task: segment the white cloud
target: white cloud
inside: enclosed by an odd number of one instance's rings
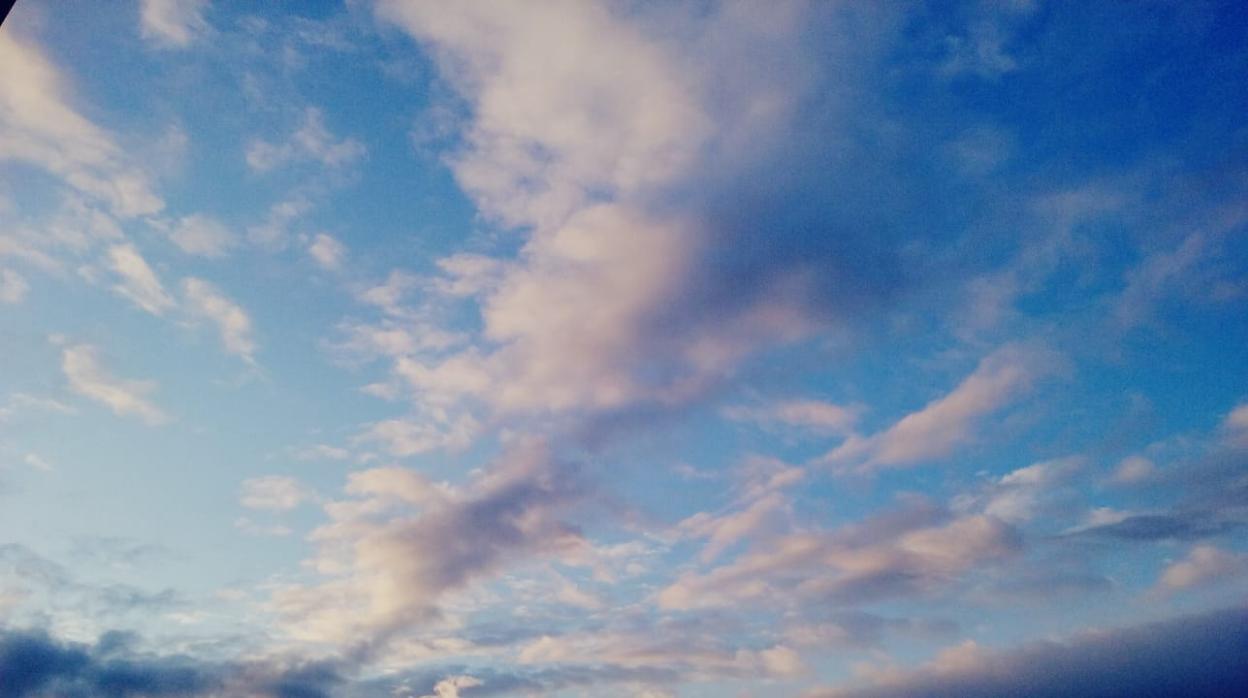
[[[234,527],[238,530],[248,535],[266,537],[285,537],[290,535],[294,532],[290,527],[280,524],[271,523],[266,525],[257,522],[248,517],[244,516],[237,518],[234,522]]]
[[[9,269],[0,269],[0,303],[15,304],[22,302],[29,289],[29,285],[23,276]]]
[[[318,265],[327,270],[334,270],[339,269],[346,255],[346,247],[340,242],[327,234],[321,233],[316,235],[308,247],[308,253]]]
[[[208,282],[197,278],[188,278],[183,280],[182,287],[187,312],[196,317],[207,319],[216,325],[225,350],[251,363],[256,346],[252,336],[252,327],[250,318],[244,310],[224,295],[214,286]]]
[[[644,194],[669,183],[680,187],[716,136],[731,140],[752,129],[769,127],[789,97],[771,81],[758,83],[765,95],[744,96],[741,73],[702,75],[720,69],[714,60],[684,54],[721,51],[725,40],[759,43],[761,52],[789,50],[770,42],[798,13],[778,11],[764,19],[740,7],[715,12],[707,26],[687,27],[702,43],[695,46],[645,35],[645,22],[618,7],[595,3],[560,3],[522,8],[504,3],[462,3],[450,9],[383,1],[377,13],[431,47],[448,78],[470,104],[473,116],[451,161],[458,180],[486,216],[533,231],[514,263],[473,257],[448,257],[434,289],[476,299],[484,325],[473,346],[448,359],[408,361],[402,371],[420,397],[444,406],[463,400],[506,413],[615,409],[640,403],[675,404],[692,400],[729,375],[736,364],[756,348],[805,336],[815,324],[801,303],[807,279],[785,274],[753,286],[748,299],[723,303],[726,317],[681,311],[729,289],[689,287],[706,281],[697,263],[713,252],[713,225],[682,212],[649,213]],[[719,130],[708,114],[699,84],[733,84],[723,95],[764,102],[724,109]]]
[[[127,298],[144,310],[155,315],[160,315],[175,306],[175,301],[166,291],[155,273],[132,244],[124,244],[111,247],[108,251],[109,266],[121,279],[121,283],[113,287],[118,293]]]
[[[477,296],[496,288],[506,267],[502,261],[494,258],[476,254],[460,253],[437,260],[437,265],[444,276],[434,281],[434,289],[451,296]]]
[[[62,354],[62,369],[73,391],[108,407],[117,415],[134,415],[150,424],[160,424],[168,421],[167,415],[146,399],[146,395],[155,389],[155,383],[150,381],[137,381],[120,379],[111,375],[100,365],[95,348],[88,345],[78,345],[65,348]]]
[[[184,48],[190,45],[192,41],[206,32],[209,26],[203,16],[203,12],[209,0],[142,0],[140,12],[140,27],[142,36],[162,47],[177,48]]]
[[[1013,471],[986,486],[978,494],[964,495],[955,500],[955,506],[961,511],[978,511],[1010,523],[1018,523],[1032,520],[1047,507],[1074,475],[1084,467],[1087,460],[1079,455],[1038,462]]]
[[[1157,466],[1148,458],[1137,455],[1132,455],[1119,462],[1110,478],[1111,483],[1122,485],[1129,485],[1144,482],[1153,478],[1158,472]]]
[[[1234,446],[1248,448],[1248,401],[1238,405],[1227,414],[1222,423],[1222,429],[1229,443]]]
[[[1006,406],[1030,389],[1036,380],[1054,370],[1054,356],[1042,351],[1018,346],[1008,346],[994,352],[980,361],[978,367],[951,392],[903,418],[884,431],[868,436],[854,435],[824,456],[823,462],[860,472],[911,464],[947,456],[975,437],[976,426],[981,418]]]
[[[287,476],[264,476],[244,480],[241,486],[239,500],[241,505],[251,509],[275,511],[287,511],[295,508],[305,502],[315,500],[315,495],[295,478]]]
[[[436,411],[423,416],[384,420],[371,425],[357,438],[360,442],[379,443],[392,455],[398,457],[407,457],[443,448],[460,449],[468,447],[479,432],[481,426],[469,414],[452,417]]]
[[[598,3],[557,3],[523,7],[504,3],[467,3],[445,8],[389,1],[377,4],[378,15],[434,46],[440,56],[459,67],[449,75],[475,106],[475,119],[464,137],[469,147],[455,157],[454,168],[461,185],[481,204],[485,212],[513,224],[555,225],[597,192],[626,193],[673,177],[690,163],[709,127],[689,78],[665,46],[644,37],[639,30]]]
[[[117,216],[128,217],[155,213],[163,207],[163,202],[152,190],[145,174],[132,163],[110,134],[83,116],[69,104],[66,80],[34,45],[18,41],[16,31],[0,31],[0,160],[15,159],[41,168],[63,179],[68,186],[106,203]]]
[[[35,453],[27,453],[24,457],[24,462],[34,468],[41,471],[48,472],[54,470],[54,466],[41,456]]]
[[[1171,564],[1164,569],[1157,583],[1157,590],[1172,592],[1210,584],[1228,579],[1248,572],[1248,555],[1238,554],[1222,550],[1211,545],[1198,545],[1191,549],[1186,558]]]
[[[432,695],[423,696],[420,698],[460,698],[460,689],[475,687],[485,685],[480,679],[467,675],[458,675],[445,678],[437,682]]]
[[[197,214],[181,218],[169,234],[170,238],[179,249],[188,254],[212,258],[223,257],[237,242],[233,233],[220,222],[210,217]]]
[[[780,519],[791,510],[790,501],[780,491],[800,483],[805,478],[805,470],[776,460],[755,457],[748,459],[738,474],[742,481],[740,488],[741,494],[725,511],[715,514],[700,512],[681,521],[675,529],[678,536],[690,538],[705,538],[707,542],[699,557],[701,562],[709,563],[734,544],[758,534],[770,523]]]
[[[261,140],[253,140],[246,149],[246,162],[253,170],[264,172],[287,164],[303,162],[316,162],[328,168],[338,168],[352,164],[364,156],[366,151],[363,144],[352,138],[337,139],[325,126],[323,113],[318,109],[310,107],[305,110],[302,124],[292,135],[288,141],[281,143],[273,143]]]

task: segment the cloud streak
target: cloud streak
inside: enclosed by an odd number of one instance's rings
[[[71,390],[107,407],[116,414],[126,416],[135,416],[151,425],[159,425],[169,421],[169,417],[146,397],[157,388],[154,382],[121,379],[113,376],[100,364],[96,348],[90,345],[73,345],[62,350],[62,369]]]

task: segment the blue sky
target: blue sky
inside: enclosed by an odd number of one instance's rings
[[[180,0],[69,4],[20,0],[0,35],[0,696],[680,696],[1110,696],[1156,687],[1176,695],[1219,695],[1247,677],[1248,495],[1248,18],[1241,3],[484,2],[235,3]]]

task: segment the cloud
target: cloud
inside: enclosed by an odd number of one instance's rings
[[[757,650],[738,648],[717,639],[687,634],[665,635],[642,631],[634,633],[579,633],[561,636],[543,636],[522,647],[517,658],[521,664],[600,665],[629,668],[669,669],[678,675],[702,677],[746,677],[791,678],[804,674],[808,669],[798,652],[780,643]],[[664,629],[670,634],[674,629]]]
[[[448,158],[458,181],[483,215],[529,236],[519,254],[463,285],[459,258],[446,259],[441,286],[474,300],[482,317],[482,331],[457,355],[412,359],[403,373],[413,394],[442,405],[506,415],[639,412],[687,405],[730,378],[741,363],[757,352],[862,318],[905,285],[890,254],[855,205],[879,212],[876,195],[853,196],[829,181],[824,156],[842,162],[852,154],[826,152],[828,116],[842,108],[819,100],[851,92],[862,39],[845,40],[836,29],[867,26],[886,32],[890,22],[867,9],[782,4],[765,13],[741,4],[717,6],[704,13],[664,12],[604,3],[559,3],[521,10],[504,3],[463,4],[448,12],[410,3],[381,2],[376,13],[428,47],[447,82],[468,104],[472,116]],[[835,71],[818,72],[800,28],[815,20],[827,23],[818,44],[845,59]],[[759,172],[791,172],[777,186],[759,187]],[[740,52],[756,57],[768,70],[741,69]],[[804,144],[795,151],[779,143],[778,133],[792,134]],[[777,83],[773,70],[796,76]],[[838,201],[835,212],[813,202]]]
[[[1103,523],[1096,523],[1073,530],[1068,535],[1138,541],[1190,540],[1220,536],[1246,525],[1244,521],[1234,516],[1234,511],[1225,513],[1207,509],[1176,509],[1168,512],[1157,513],[1123,514]]]
[[[947,456],[973,439],[980,419],[1008,405],[1031,389],[1037,380],[1054,370],[1055,356],[1045,351],[1011,344],[997,350],[980,361],[975,371],[948,394],[931,402],[920,410],[907,415],[884,431],[868,436],[852,436],[824,456],[822,461],[840,468],[863,472],[924,462]]]
[[[252,326],[250,318],[246,312],[207,281],[195,278],[185,278],[182,283],[182,288],[186,311],[193,317],[207,319],[216,325],[223,345],[227,352],[252,363],[256,346],[252,334]]]
[[[340,242],[327,234],[321,233],[316,235],[308,247],[308,253],[319,266],[327,270],[334,270],[339,269],[346,254],[346,247]]]
[[[818,433],[843,434],[851,431],[859,418],[860,408],[843,406],[817,400],[785,400],[758,407],[738,406],[727,407],[723,412],[726,417],[734,421],[758,423],[767,426],[786,426],[807,429]]]
[[[434,687],[433,694],[421,697],[424,698],[460,698],[462,689],[467,689],[483,685],[481,680],[469,675],[460,675],[446,678],[439,681]]]
[[[1164,622],[1122,629],[1087,632],[1061,642],[1036,642],[1010,651],[996,652],[981,649],[973,643],[949,651],[927,666],[911,671],[887,672],[876,686],[811,692],[810,698],[944,698],[975,698],[992,696],[1023,695],[1039,698],[1107,698],[1126,695],[1183,696],[1187,698],[1212,698],[1233,694],[1248,681],[1248,666],[1241,660],[1248,650],[1248,610],[1233,608],[1195,616],[1186,616]]]
[[[23,459],[25,463],[38,470],[48,472],[55,470],[54,466],[41,456],[35,453],[27,453]]]
[[[393,467],[353,474],[346,492],[356,496],[323,505],[330,519],[309,536],[319,551],[308,563],[326,577],[320,584],[286,586],[274,592],[271,603],[293,637],[348,646],[378,644],[436,618],[441,597],[497,572],[504,564],[528,556],[580,549],[582,539],[577,530],[561,521],[558,514],[582,496],[583,490],[575,468],[554,459],[541,444],[528,444],[513,449],[462,489],[431,487],[417,474]]]
[[[121,278],[121,283],[113,287],[119,294],[127,298],[140,308],[154,315],[160,315],[175,306],[175,301],[166,291],[157,276],[133,245],[123,244],[109,248],[108,257],[110,268]]]
[[[76,409],[72,406],[55,399],[46,397],[31,395],[24,393],[12,393],[4,405],[0,405],[0,422],[4,422],[28,410],[61,414],[66,415],[76,413]]]
[[[0,269],[0,303],[13,304],[18,304],[24,299],[29,289],[29,285],[23,276],[9,269]]]
[[[0,636],[0,694],[8,698],[20,698],[53,695],[119,695],[172,696],[206,695],[220,684],[219,678],[201,670],[191,662],[175,658],[135,661],[110,655],[105,645],[88,648],[78,645],[60,645],[43,634],[7,632]]]
[[[704,573],[687,572],[656,595],[659,607],[671,610],[730,607],[745,603],[777,603],[783,605],[808,601],[850,604],[876,599],[920,594],[948,584],[976,567],[1010,557],[1023,548],[1019,531],[995,517],[976,514],[950,518],[944,511],[917,500],[900,509],[839,530],[792,533],[763,541],[727,564]]]
[[[328,698],[343,680],[336,665],[329,662],[294,662],[277,658],[244,662],[213,662],[180,655],[147,653],[138,649],[140,639],[129,633],[118,631],[105,632],[94,644],[61,642],[38,630],[0,629],[0,695],[4,698],[41,698],[52,696],[69,698],[143,696],[147,698],[211,698],[228,695],[261,698]],[[390,694],[380,690],[365,694],[377,697]]]
[[[1156,476],[1158,472],[1156,465],[1149,459],[1138,455],[1132,455],[1119,462],[1110,478],[1111,483],[1122,485],[1132,485],[1148,481]]]
[[[464,415],[452,418],[435,412],[429,414],[407,418],[388,419],[372,424],[356,438],[360,443],[379,443],[393,456],[406,457],[444,448],[461,450],[470,446],[481,430],[480,424],[470,416]]]
[[[675,68],[667,51],[599,3],[566,3],[522,10],[500,3],[467,5],[445,13],[412,3],[380,2],[377,14],[432,46],[438,60],[459,66],[447,75],[475,106],[475,119],[465,136],[468,146],[452,162],[458,179],[488,214],[514,224],[551,224],[582,207],[595,190],[611,196],[670,178],[693,158],[707,122],[685,75]],[[626,56],[628,71],[621,73],[610,68]]]
[[[246,149],[246,162],[255,171],[264,172],[287,164],[307,162],[315,162],[329,168],[338,168],[353,164],[365,155],[366,150],[363,144],[352,138],[336,140],[333,134],[325,127],[323,111],[310,107],[305,110],[302,123],[288,141],[276,144],[261,140],[252,141]]]
[[[1222,428],[1228,442],[1235,447],[1248,448],[1248,403],[1241,403],[1229,412],[1223,420]]]
[[[212,258],[219,258],[225,256],[229,249],[237,244],[236,236],[220,222],[210,217],[198,214],[181,218],[169,234],[170,238],[179,249],[188,254]]]
[[[142,0],[140,8],[140,28],[142,37],[163,48],[186,48],[197,38],[207,32],[208,25],[202,14],[208,4],[208,0]]]
[[[144,397],[155,389],[155,383],[150,381],[136,381],[120,379],[109,374],[99,363],[96,349],[88,344],[65,347],[62,353],[62,369],[73,391],[108,407],[117,415],[135,415],[152,426],[170,421],[168,416]]]
[[[1225,580],[1248,572],[1248,556],[1225,551],[1210,545],[1198,545],[1191,549],[1186,558],[1171,564],[1164,569],[1157,583],[1157,590],[1165,592],[1184,590]]]
[[[1011,472],[983,487],[978,493],[962,495],[954,500],[955,509],[964,510],[977,510],[1010,523],[1020,523],[1030,520],[1051,507],[1055,498],[1069,483],[1074,474],[1084,467],[1087,460],[1079,455],[1034,463]]]
[[[68,186],[108,205],[115,215],[127,218],[154,213],[163,208],[163,202],[152,190],[147,177],[128,157],[110,134],[83,116],[70,105],[67,81],[35,45],[18,41],[16,30],[0,33],[0,160],[17,160],[40,168],[62,179]]]
[[[264,476],[244,480],[241,487],[239,501],[242,506],[252,509],[275,511],[287,511],[295,508],[305,502],[315,500],[315,494],[296,479],[288,476]]]
[[[753,458],[748,460],[740,475],[744,481],[741,488],[741,494],[731,506],[731,510],[715,514],[700,512],[685,519],[678,524],[675,531],[679,536],[687,538],[705,538],[707,542],[699,557],[701,562],[709,563],[734,544],[756,534],[770,523],[791,512],[791,503],[781,490],[797,485],[807,475],[803,469],[768,459]]]

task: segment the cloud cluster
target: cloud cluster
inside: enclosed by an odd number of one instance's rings
[[[501,413],[611,412],[648,405],[683,405],[720,383],[757,351],[800,339],[846,318],[892,292],[888,259],[869,265],[847,263],[860,243],[875,246],[871,234],[835,211],[816,214],[807,203],[795,214],[790,205],[825,184],[824,173],[795,162],[782,190],[758,186],[755,175],[791,155],[774,138],[788,128],[801,139],[827,126],[825,111],[797,107],[819,93],[801,27],[816,14],[847,61],[866,60],[833,28],[889,24],[870,10],[822,10],[787,2],[765,13],[742,4],[726,4],[697,15],[686,8],[660,12],[596,3],[557,3],[521,10],[506,3],[482,3],[436,11],[416,3],[381,2],[376,12],[430,48],[447,81],[469,105],[473,116],[448,160],[458,180],[483,213],[528,235],[517,259],[499,261],[492,282],[472,292],[483,323],[471,346],[451,355],[411,357],[395,371],[421,399],[478,406]],[[795,81],[779,84],[727,57],[745,52],[771,68],[792,68]],[[848,89],[852,73],[820,74],[821,87]]]

